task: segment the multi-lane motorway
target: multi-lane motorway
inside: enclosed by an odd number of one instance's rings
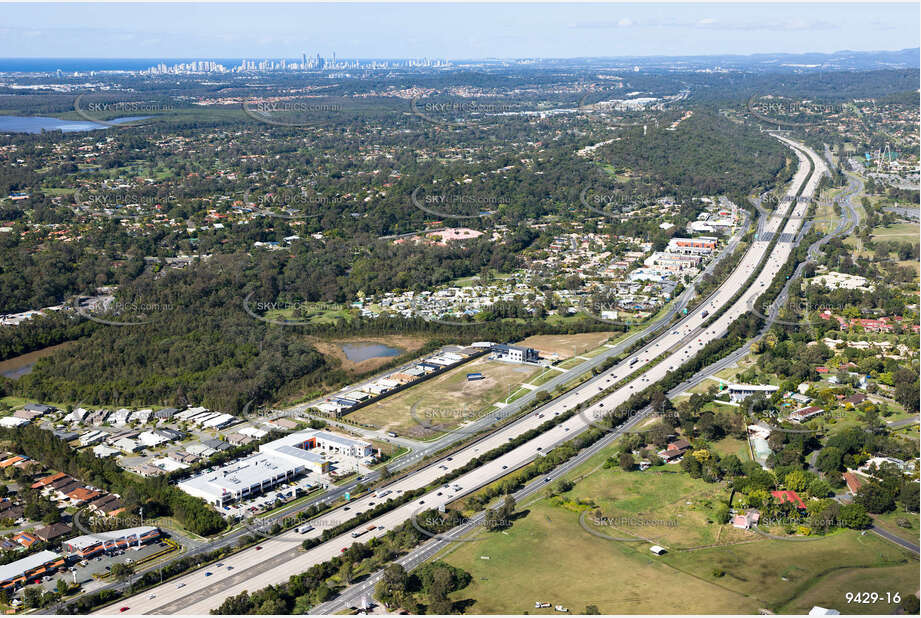
[[[825,166],[821,158],[790,140],[778,135],[799,158],[799,167],[778,210],[767,222],[727,281],[710,297],[669,330],[620,363],[564,395],[447,458],[420,469],[386,487],[395,496],[428,485],[451,470],[459,468],[467,462],[591,398],[643,368],[647,371],[606,395],[587,412],[571,418],[505,454],[453,480],[450,487],[438,489],[365,523],[357,529],[374,528],[359,539],[363,542],[403,523],[422,507],[436,505],[476,489],[529,462],[583,430],[594,421],[693,357],[707,343],[724,335],[732,321],[748,311],[752,300],[760,296],[789,257],[810,201]],[[317,528],[304,536],[290,531],[225,559],[221,566],[208,566],[105,608],[98,613],[118,613],[123,606],[133,613],[165,613],[205,614],[229,596],[286,581],[288,577],[335,556],[355,541],[347,532],[304,552],[299,548],[301,540],[318,536],[324,528],[332,527],[373,506],[379,499],[367,496],[331,511],[314,524]],[[732,301],[761,264],[763,268],[740,297]],[[703,325],[731,302],[731,306],[711,324]],[[773,236],[779,233],[778,241],[768,256]],[[792,212],[784,228],[780,227],[792,204]],[[810,175],[810,159],[816,171]]]

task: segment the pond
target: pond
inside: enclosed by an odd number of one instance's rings
[[[358,342],[356,343],[341,344],[340,347],[349,361],[357,363],[374,358],[398,356],[403,353],[403,350],[378,343],[370,342]]]

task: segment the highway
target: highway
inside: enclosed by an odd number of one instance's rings
[[[777,317],[780,308],[786,301],[791,285],[801,274],[806,262],[802,262],[787,282],[773,307],[764,326],[757,336],[728,356],[708,366],[689,379],[673,388],[667,393],[667,397],[674,397],[697,385],[711,375],[733,364],[748,352],[752,344],[762,338]],[[486,514],[485,510],[462,525],[424,543],[396,561],[408,572],[438,555],[448,544],[464,538],[482,526],[482,521]],[[334,599],[312,609],[310,613],[315,615],[334,614],[351,607],[359,607],[363,599],[372,600],[375,587],[382,577],[382,570],[367,579],[344,590]],[[650,412],[647,408],[643,413],[631,418],[623,425],[598,442],[580,452],[578,456],[555,469],[548,477],[553,481],[561,478],[645,420]],[[819,249],[836,236],[849,234],[860,220],[850,200],[862,190],[862,182],[852,177],[844,198],[841,218],[835,230],[816,241],[809,247],[808,256],[813,259]],[[542,477],[530,483],[513,495],[518,504],[545,487],[546,481]],[[878,531],[875,527],[873,531],[916,553],[918,548],[884,531]],[[806,234],[806,225],[797,235],[797,243]]]
[[[676,298],[665,315],[613,346],[608,350],[549,380],[504,408],[498,420],[492,415],[478,419],[464,426],[462,432],[452,432],[428,443],[422,442],[417,443],[421,448],[395,460],[387,466],[393,473],[416,465],[424,459],[449,447],[454,443],[475,434],[492,430],[498,425],[513,429],[513,435],[517,435],[532,428],[535,424],[524,419],[507,422],[509,418],[514,417],[542,391],[549,392],[578,376],[588,373],[611,357],[621,355],[638,341],[660,330],[675,318],[696,295],[696,285],[706,276],[712,273],[721,261],[728,259],[748,230],[748,213],[744,213],[745,218],[720,254],[714,258],[681,295]],[[359,483],[368,484],[380,479],[380,471],[365,475],[361,480],[356,479],[328,490],[302,503],[280,509],[262,523],[258,529],[270,529],[273,522],[279,522],[315,504],[332,504],[348,493],[354,493]],[[202,554],[223,547],[235,545],[245,536],[256,533],[254,528],[240,527],[209,542],[188,546],[182,555],[186,557]],[[109,583],[92,591],[104,589],[123,590],[129,585],[131,581]],[[321,520],[332,523],[326,526],[315,526],[320,529],[336,525],[346,519],[322,516]],[[282,412],[298,414],[303,406],[299,405]],[[525,429],[514,429],[515,424],[529,422]],[[478,455],[489,449],[481,450],[473,444],[473,452]],[[151,565],[138,573],[156,569],[160,565]],[[57,607],[52,607],[40,612],[55,613]],[[759,234],[765,220],[759,218]]]
[[[424,486],[465,463],[591,398],[647,365],[649,369],[595,403],[587,414],[579,414],[488,463],[451,481],[461,491],[436,490],[358,527],[358,531],[372,525],[376,528],[360,537],[361,543],[405,522],[420,508],[442,503],[472,491],[527,463],[579,432],[611,410],[693,357],[705,344],[724,335],[730,323],[748,311],[748,303],[764,291],[789,256],[818,181],[825,168],[820,158],[788,139],[778,135],[797,155],[800,164],[779,211],[771,217],[725,283],[713,294],[668,331],[620,363],[565,394],[449,457],[427,466],[386,487],[395,495]],[[333,557],[355,541],[348,532],[304,552],[298,548],[301,540],[318,536],[323,528],[332,527],[373,506],[378,499],[368,495],[321,517],[314,531],[305,535],[289,532],[225,559],[221,567],[211,566],[196,570],[165,584],[102,609],[98,613],[119,613],[120,607],[128,607],[131,613],[156,613],[206,614],[228,596],[287,581],[288,577]],[[765,265],[751,286],[716,321],[704,327],[709,318],[732,300],[763,260]],[[781,230],[780,226],[792,204],[792,217]],[[778,232],[779,240],[765,260],[771,241]],[[811,175],[808,158],[812,160],[816,173]],[[792,201],[802,186],[801,199]],[[654,359],[668,353],[661,362]]]

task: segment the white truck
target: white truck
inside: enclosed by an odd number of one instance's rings
[[[305,524],[297,528],[297,532],[301,534],[305,534],[313,530],[314,528],[313,526],[309,524]]]

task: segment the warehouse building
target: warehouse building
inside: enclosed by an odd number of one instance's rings
[[[306,431],[294,433],[260,446],[256,454],[181,482],[177,485],[183,491],[218,507],[263,493],[281,483],[287,482],[307,473],[326,474],[329,470],[329,456],[345,456],[355,458],[363,458],[373,455],[373,449],[370,443],[323,431]]]
[[[535,363],[539,361],[539,353],[532,348],[503,344],[492,345],[492,350],[498,358],[514,362],[531,363]]]

